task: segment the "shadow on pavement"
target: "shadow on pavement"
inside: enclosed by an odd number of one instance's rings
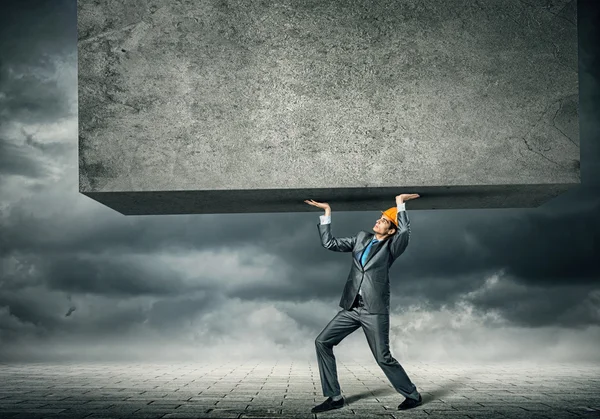
[[[443,397],[459,389],[469,382],[466,380],[453,380],[445,384],[440,384],[435,390],[423,391],[422,393],[423,405],[427,403]],[[403,396],[391,388],[382,388],[356,394],[351,396],[345,397],[346,404],[351,404],[362,399],[380,396],[387,396],[397,394],[399,398],[399,403],[403,400]]]
[[[383,388],[377,389],[372,391],[364,392],[350,396],[345,398],[346,404],[350,404],[359,400],[372,397],[383,396],[397,394],[400,398],[403,397],[393,389],[389,388]]]
[[[432,401],[443,397],[468,384],[470,380],[464,379],[466,380],[453,380],[444,384],[438,384],[436,389],[423,392],[423,404],[427,401]]]

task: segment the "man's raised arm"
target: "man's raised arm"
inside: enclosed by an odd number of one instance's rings
[[[390,245],[390,251],[394,259],[400,256],[405,250],[408,245],[410,237],[410,222],[406,212],[406,209],[404,200],[414,199],[420,196],[417,194],[403,194],[396,196],[397,212],[397,216],[396,220],[398,225],[398,231],[392,237]]]
[[[353,251],[356,241],[356,236],[340,238],[333,237],[331,230],[331,207],[326,203],[321,203],[310,200],[305,200],[306,203],[321,208],[325,210],[325,214],[320,216],[320,224],[317,225],[321,240],[322,246],[329,250],[341,252],[349,252]]]

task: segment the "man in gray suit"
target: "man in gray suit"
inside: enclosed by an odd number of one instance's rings
[[[315,341],[323,395],[328,397],[323,403],[314,407],[311,412],[316,413],[343,407],[344,403],[338,380],[333,347],[358,328],[362,327],[371,350],[377,362],[393,386],[405,399],[397,408],[403,410],[415,407],[422,403],[422,397],[402,367],[389,351],[389,301],[390,297],[389,268],[407,247],[410,235],[410,225],[405,209],[405,200],[419,198],[419,194],[402,194],[395,197],[397,206],[384,211],[373,228],[375,234],[363,231],[352,237],[336,238],[331,235],[331,207],[326,203],[320,203],[309,199],[304,202],[325,210],[325,215],[321,216],[318,228],[323,247],[333,251],[344,252],[352,252],[353,259],[352,264],[339,305],[342,308],[317,337]]]

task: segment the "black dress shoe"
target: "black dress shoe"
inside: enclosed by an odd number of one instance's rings
[[[418,406],[422,404],[422,398],[420,394],[419,395],[419,399],[417,400],[410,398],[406,398],[404,402],[403,402],[398,406],[398,410],[405,410],[413,408]]]
[[[317,413],[340,408],[344,406],[344,400],[343,398],[337,401],[333,401],[331,397],[329,397],[322,403],[316,406],[311,409],[311,413]]]

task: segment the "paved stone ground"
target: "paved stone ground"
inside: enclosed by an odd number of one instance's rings
[[[311,407],[323,401],[317,362],[271,362],[202,364],[0,364],[0,418],[299,418],[452,418],[565,418],[600,417],[600,365],[562,364],[542,365],[524,364],[461,365],[424,363],[403,365],[425,398],[423,405],[410,411],[398,411],[397,406],[404,398],[393,390],[383,373],[374,362],[344,363],[338,360],[338,373],[347,404],[344,408],[315,415],[310,413]]]

